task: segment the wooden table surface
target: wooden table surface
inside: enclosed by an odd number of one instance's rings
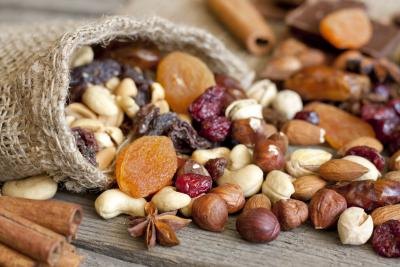
[[[182,245],[171,248],[157,247],[149,251],[145,247],[142,239],[132,239],[127,232],[127,217],[123,216],[106,221],[98,217],[94,211],[93,202],[96,196],[91,194],[81,195],[59,192],[55,198],[81,204],[84,209],[84,219],[79,231],[78,237],[74,242],[85,259],[83,266],[171,266],[175,265],[184,266],[192,265],[197,266],[258,266],[262,265],[275,266],[399,266],[399,259],[386,259],[376,256],[369,244],[361,246],[344,246],[340,244],[336,231],[316,231],[309,224],[289,232],[282,232],[278,239],[269,244],[256,245],[247,243],[240,238],[234,227],[235,217],[230,218],[225,230],[222,234],[203,231],[192,225],[177,232]],[[11,24],[29,22],[48,21],[55,18],[63,18],[74,19],[98,17],[104,14],[129,14],[141,17],[152,15],[160,15],[177,22],[194,25],[205,28],[213,33],[225,42],[229,48],[256,70],[261,68],[266,59],[249,55],[242,48],[220,24],[208,13],[203,0],[174,0],[170,1],[160,0],[60,0],[56,1],[50,0],[0,0],[0,23]],[[381,10],[373,9],[375,17],[392,11],[394,9],[386,7],[400,0],[386,0]],[[276,31],[281,35],[286,29],[278,23],[272,23]],[[373,4],[381,1],[367,0]]]

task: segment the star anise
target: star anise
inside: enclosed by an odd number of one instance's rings
[[[130,222],[130,228],[127,229],[131,236],[136,237],[144,236],[147,247],[148,248],[154,247],[158,243],[163,246],[172,246],[179,245],[179,241],[175,233],[178,230],[188,225],[191,221],[190,219],[184,219],[176,216],[176,211],[158,214],[158,210],[152,202],[150,202],[145,205],[145,217],[131,217]]]

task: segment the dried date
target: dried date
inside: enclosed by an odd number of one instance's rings
[[[379,207],[391,204],[396,204],[400,202],[400,182],[387,179],[380,179],[376,181],[367,180],[361,181],[356,181],[345,183],[340,183],[331,187],[331,188],[346,198],[348,206],[355,206],[360,207],[364,209],[369,212]]]

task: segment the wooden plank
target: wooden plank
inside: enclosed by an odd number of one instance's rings
[[[139,265],[141,264],[128,263],[111,257],[96,253],[95,252],[79,248],[77,252],[85,258],[82,264],[81,263],[81,267],[98,267],[102,266],[113,267],[141,267],[145,265]]]
[[[225,231],[221,233],[214,233],[200,230],[194,224],[177,232],[182,244],[173,248],[157,247],[149,251],[145,247],[142,239],[131,238],[127,232],[127,217],[123,216],[109,220],[103,220],[97,216],[93,207],[94,195],[83,196],[65,193],[58,193],[56,198],[81,204],[84,210],[84,219],[79,231],[78,238],[74,243],[79,247],[126,261],[153,266],[163,265],[168,266],[184,266],[188,265],[199,266],[211,265],[248,266],[258,266],[267,264],[271,266],[303,265],[310,266],[344,265],[359,266],[393,266],[398,265],[398,259],[385,259],[376,255],[369,244],[361,246],[342,246],[335,231],[315,231],[309,224],[289,232],[282,232],[278,239],[268,244],[251,244],[242,240],[234,228],[235,218],[230,218]]]

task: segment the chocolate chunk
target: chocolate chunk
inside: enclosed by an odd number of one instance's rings
[[[350,8],[361,8],[366,9],[366,5],[358,1],[348,0],[344,1],[319,1],[310,3],[306,3],[289,13],[286,18],[286,22],[295,36],[315,46],[322,47],[326,49],[335,50],[329,43],[322,38],[319,31],[320,20],[330,13],[341,9]],[[360,50],[364,53],[374,57],[384,57],[390,55],[400,41],[400,32],[394,25],[385,25],[375,21],[371,21],[373,29],[373,35],[369,43],[362,47]]]

